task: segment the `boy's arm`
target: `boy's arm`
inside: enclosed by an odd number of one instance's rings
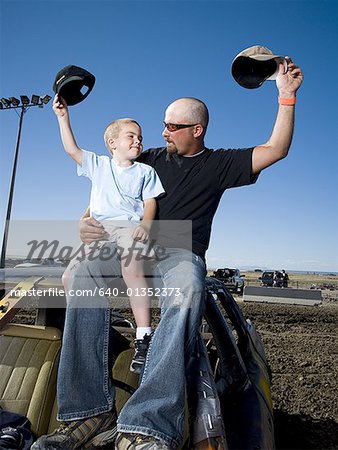
[[[157,204],[155,199],[154,198],[151,198],[144,200],[144,213],[143,218],[140,225],[149,231],[150,231],[151,226],[156,214]]]
[[[65,100],[57,95],[55,95],[53,103],[53,109],[58,119],[60,130],[62,142],[65,150],[77,164],[82,165],[82,150],[78,146],[75,140],[71,127],[69,117],[68,108]]]
[[[144,213],[143,218],[139,225],[135,229],[133,234],[133,238],[141,241],[145,241],[148,239],[151,226],[153,221],[155,217],[156,211],[157,206],[156,201],[153,197],[148,199],[144,200]]]

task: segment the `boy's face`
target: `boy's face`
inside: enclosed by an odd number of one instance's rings
[[[113,154],[123,159],[128,160],[134,160],[141,154],[142,150],[142,130],[137,124],[133,123],[128,123],[120,125],[120,129],[118,137],[111,139],[110,145],[113,150]]]

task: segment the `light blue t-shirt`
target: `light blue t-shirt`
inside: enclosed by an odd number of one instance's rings
[[[139,222],[143,217],[143,201],[150,198],[156,198],[165,192],[158,176],[154,169],[146,164],[135,162],[130,167],[125,167],[117,166],[111,158],[107,156],[101,156],[91,152],[83,150],[82,166],[77,165],[77,172],[79,176],[87,176],[92,182],[92,186],[90,198],[90,204],[91,216],[98,220],[113,220],[134,221]]]

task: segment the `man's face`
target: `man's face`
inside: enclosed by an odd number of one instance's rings
[[[133,123],[129,123],[125,124],[121,124],[119,134],[113,141],[113,151],[116,156],[122,159],[127,160],[134,160],[141,154],[142,150],[142,130],[137,124]]]
[[[194,128],[193,126],[180,129],[178,129],[175,131],[170,131],[165,125],[162,135],[167,143],[167,152],[171,154],[176,154],[183,155],[189,153],[191,146],[194,141],[193,132]],[[167,109],[165,114],[164,123],[167,124],[174,124],[178,125],[182,124],[186,125],[193,124],[185,110],[179,105],[171,104]]]

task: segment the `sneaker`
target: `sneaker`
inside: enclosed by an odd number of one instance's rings
[[[143,339],[135,339],[134,342],[135,353],[130,365],[130,371],[137,374],[140,374],[142,370],[143,365],[144,365],[147,353],[152,336],[152,334],[150,335],[145,334],[147,335],[144,335]]]
[[[95,445],[99,446],[107,444],[107,436],[110,435],[112,440],[115,440],[116,434],[116,425],[117,415],[115,410],[112,412],[104,413],[90,418],[68,422],[63,422],[57,430],[50,434],[42,436],[32,445],[31,450],[69,450],[91,448]],[[102,445],[100,443],[102,439]]]
[[[149,436],[142,435],[138,434],[131,434],[119,433],[116,439],[115,450],[173,450],[169,446],[161,441]]]

